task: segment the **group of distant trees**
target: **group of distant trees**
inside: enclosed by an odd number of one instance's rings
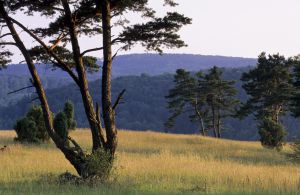
[[[267,147],[280,149],[283,145],[287,133],[281,119],[284,116],[288,113],[293,113],[294,117],[299,117],[300,109],[300,61],[299,57],[287,58],[278,54],[266,56],[263,52],[258,58],[258,63],[255,68],[243,74],[241,80],[243,83],[243,87],[250,98],[245,102],[240,102],[235,98],[236,92],[234,85],[234,81],[227,81],[222,78],[222,70],[216,67],[210,69],[206,76],[203,72],[199,72],[193,75],[182,69],[177,70],[174,81],[176,86],[169,91],[168,100],[168,105],[171,115],[166,123],[166,127],[172,127],[177,116],[185,112],[190,113],[190,118],[192,122],[199,122],[201,133],[206,136],[207,131],[211,129],[215,137],[221,137],[222,127],[222,118],[233,117],[241,119],[253,114],[257,122],[262,145]]]
[[[168,107],[172,114],[166,123],[166,127],[169,128],[173,126],[176,118],[181,114],[185,112],[190,112],[190,120],[193,122],[198,122],[202,135],[206,135],[211,128],[214,136],[220,138],[222,130],[222,119],[232,115],[234,112],[234,107],[240,102],[234,97],[237,92],[234,86],[235,81],[227,81],[222,79],[222,70],[216,67],[214,67],[206,74],[200,71],[193,75],[182,69],[177,70],[174,82],[176,83],[174,88],[170,90],[169,94],[166,98],[168,99]]]

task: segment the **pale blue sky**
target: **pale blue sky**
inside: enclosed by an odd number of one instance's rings
[[[179,12],[185,14],[193,19],[193,24],[185,27],[179,33],[189,46],[185,48],[173,50],[165,50],[165,52],[172,53],[186,53],[210,55],[238,56],[243,57],[257,57],[260,52],[265,51],[268,53],[276,53],[278,52],[287,56],[292,56],[300,53],[300,0],[176,0],[180,5],[174,9]],[[83,38],[83,49],[92,48],[94,43],[101,42],[99,37],[93,38]],[[161,6],[163,0],[150,0],[151,5],[153,5],[159,13],[167,12],[166,8]],[[22,16],[17,18],[24,22],[33,23],[37,26],[40,26],[44,23],[38,17],[33,20],[24,19]],[[143,48],[137,47],[127,53],[140,53],[144,52]],[[16,55],[13,60],[16,62],[22,59],[21,55]],[[97,51],[94,56],[101,57]],[[27,38],[27,42],[31,43],[32,41]],[[137,17],[132,17],[134,21]]]

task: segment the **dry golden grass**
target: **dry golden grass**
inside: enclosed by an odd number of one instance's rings
[[[215,193],[269,193],[296,194],[300,192],[300,166],[287,160],[285,156],[289,149],[286,147],[282,153],[262,148],[258,142],[247,142],[220,140],[193,135],[175,135],[147,132],[119,131],[119,144],[117,155],[116,169],[113,176],[116,180],[115,182],[119,189],[115,191],[105,191],[109,193],[117,193],[124,194],[136,192],[141,192],[198,193],[202,192]],[[0,190],[4,186],[7,192],[19,192],[16,185],[27,183],[25,187],[30,192],[39,193],[37,182],[42,190],[48,190],[46,194],[56,194],[55,189],[48,187],[45,181],[40,181],[42,176],[50,174],[58,175],[66,171],[75,172],[73,168],[53,144],[46,144],[38,146],[22,145],[13,142],[14,132],[2,131],[0,135],[0,145],[8,145],[9,149],[0,153]],[[89,131],[79,130],[72,133],[73,137],[88,150],[90,147],[91,139]],[[97,189],[81,188],[69,186],[69,193],[97,193]]]

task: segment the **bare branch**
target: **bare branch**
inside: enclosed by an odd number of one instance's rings
[[[117,55],[119,51],[123,49],[123,47],[122,47],[118,49],[112,57],[112,60],[114,60],[114,59]]]
[[[0,46],[11,45],[16,46],[16,43],[14,42],[0,42]]]
[[[59,44],[67,35],[63,33],[56,39],[56,40],[54,44],[48,49],[52,50],[55,49]]]
[[[35,86],[26,86],[28,87],[24,87],[22,88],[8,93],[8,95],[13,94],[26,89],[32,88]]]
[[[119,94],[117,99],[114,105],[113,106],[113,110],[115,110],[120,103],[120,102],[123,98],[123,96],[126,91],[126,89],[123,89],[121,93]]]
[[[37,97],[31,100],[30,101],[29,103],[31,103],[37,100],[39,100],[39,97]]]
[[[100,48],[96,48],[85,50],[85,51],[81,53],[81,57],[85,55],[87,53],[97,51],[103,50],[103,47],[98,47]]]
[[[54,7],[53,5],[52,9],[62,12],[65,10],[63,9],[58,7]]]
[[[1,34],[0,39],[13,34],[9,33],[7,33],[2,35]]]

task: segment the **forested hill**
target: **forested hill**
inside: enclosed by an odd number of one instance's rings
[[[256,59],[247,58],[216,56],[195,55],[189,54],[166,54],[162,55],[154,54],[132,54],[130,55],[120,55],[114,60],[113,73],[114,78],[121,76],[135,75],[139,75],[143,73],[150,75],[159,75],[165,73],[173,73],[179,68],[183,68],[190,71],[196,71],[209,68],[214,65],[218,65],[220,67],[236,67],[234,68],[250,66],[256,64]],[[47,66],[42,64],[36,66],[41,77],[45,77],[68,78],[67,74],[58,69],[54,70],[51,66]],[[29,74],[27,67],[21,64],[17,65],[11,65],[6,69],[0,71],[0,78],[2,75],[21,76],[28,76]],[[89,74],[90,81],[91,80],[99,79],[100,72],[97,73]],[[99,59],[99,65],[101,62]]]
[[[139,76],[126,76],[117,78],[113,80],[113,98],[115,99],[120,91],[126,89],[124,103],[119,106],[117,110],[117,123],[119,128],[128,129],[166,131],[163,125],[168,116],[168,111],[166,108],[166,102],[165,97],[168,93],[169,89],[173,86],[173,74],[167,74],[156,76],[151,76],[144,74]],[[52,111],[57,112],[62,109],[65,101],[69,99],[75,103],[76,115],[76,119],[80,127],[88,127],[79,91],[75,85],[72,84],[67,86],[54,89],[47,90],[47,94]],[[225,128],[223,135],[227,138],[242,140],[258,140],[256,122],[249,117],[245,120],[241,121],[234,119],[225,121]],[[31,103],[29,103],[35,96],[33,95],[25,97],[16,104],[6,107],[0,106],[0,129],[12,129],[15,121],[27,111]],[[182,117],[177,120],[176,126],[172,129],[168,131],[172,133],[199,133],[198,126],[190,123],[187,117]],[[300,137],[300,133],[298,130],[300,124],[299,121],[291,117],[285,119],[286,126],[289,132],[289,138]],[[238,80],[243,72],[250,69],[248,68],[238,69],[226,69],[224,75],[224,79]],[[91,91],[97,102],[100,102],[100,95],[101,82],[98,80],[90,82]],[[246,100],[246,94],[241,88],[241,83],[239,82],[235,85],[239,90],[238,98],[242,100]]]

